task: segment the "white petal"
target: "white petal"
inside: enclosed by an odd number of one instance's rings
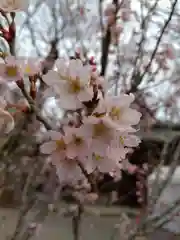
[[[65,62],[65,59],[57,59],[55,63],[55,68],[56,66],[57,70],[60,74],[60,75],[65,76],[67,75],[67,66]]]
[[[90,79],[90,70],[88,66],[82,66],[81,70],[80,68],[79,77],[81,82],[85,84],[87,84]]]
[[[125,124],[129,124],[134,125],[138,124],[142,115],[141,113],[134,109],[128,108],[126,109],[124,109],[120,121],[124,122]]]
[[[93,89],[91,92],[91,89],[87,89],[83,91],[80,91],[79,95],[78,93],[78,99],[83,102],[92,100],[93,96]]]
[[[52,70],[50,70],[47,74],[43,76],[43,80],[48,86],[52,86],[52,85],[57,83],[61,80],[60,79],[57,72]]]
[[[55,151],[57,147],[55,142],[53,141],[49,141],[51,142],[47,142],[41,145],[40,150],[43,154],[50,154],[54,151]]]
[[[82,67],[82,63],[81,60],[77,60],[79,59],[75,60],[74,59],[70,61],[69,66],[69,73],[70,77],[75,78],[78,76],[79,76],[80,71]]]
[[[61,98],[57,101],[58,105],[59,105],[63,108],[67,110],[75,110],[81,108],[82,108],[82,104],[81,103],[77,97],[73,95],[66,95],[62,96],[61,94]]]

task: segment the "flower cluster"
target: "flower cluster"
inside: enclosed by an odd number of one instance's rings
[[[55,64],[55,68],[47,73],[43,78],[44,82],[49,86],[56,95],[56,99],[58,106],[71,114],[62,125],[61,131],[48,131],[49,141],[44,143],[41,147],[42,153],[49,155],[49,159],[57,168],[60,181],[78,181],[82,177],[81,166],[89,174],[96,170],[102,173],[109,173],[113,175],[119,174],[122,167],[122,163],[130,151],[140,143],[140,139],[134,134],[136,130],[133,126],[138,124],[142,114],[130,107],[135,97],[131,94],[126,94],[115,97],[100,91],[99,83],[103,80],[93,70],[91,65],[85,64],[79,59],[72,59],[67,62],[63,59],[58,59]]]
[[[40,149],[42,153],[47,155],[50,162],[56,167],[60,182],[73,182],[81,180],[86,176],[95,172],[104,173],[108,173],[115,177],[119,176],[123,167],[123,161],[127,159],[127,155],[135,147],[139,145],[140,139],[134,134],[137,130],[133,127],[139,123],[141,115],[137,110],[131,108],[131,103],[135,100],[132,94],[123,94],[119,96],[114,96],[107,93],[104,84],[105,80],[99,76],[93,58],[88,62],[81,59],[80,55],[76,54],[76,57],[69,60],[61,59],[56,60],[54,68],[43,75],[42,70],[43,63],[30,59],[16,58],[12,56],[4,56],[4,61],[0,65],[0,82],[16,82],[19,87],[31,106],[34,104],[33,101],[36,97],[36,80],[40,77],[43,82],[47,85],[56,98],[57,107],[64,110],[66,116],[61,125],[61,128],[56,130],[48,129],[47,134],[48,140],[41,145]],[[13,12],[24,8],[22,1],[15,0],[13,1],[2,1],[0,8],[5,11]],[[1,108],[1,113],[10,123],[9,131],[13,129],[14,125],[13,117],[6,111]],[[114,19],[112,27],[115,22],[116,9],[112,6],[107,9],[106,15]],[[23,80],[26,78],[30,79],[30,90],[28,97]]]
[[[63,120],[60,130],[49,130],[47,134],[50,140],[41,145],[41,152],[48,155],[50,160],[56,167],[61,182],[71,182],[77,181],[84,177],[82,173],[82,167],[88,175],[96,171],[103,173],[108,173],[117,177],[123,167],[123,160],[125,160],[129,152],[140,143],[140,139],[134,134],[137,130],[133,127],[138,124],[142,114],[136,110],[129,107],[134,100],[133,94],[126,95],[114,96],[106,93],[103,82],[103,78],[99,76],[96,70],[94,61],[84,62],[79,58],[75,58],[68,61],[61,59],[56,60],[54,68],[44,75],[42,75],[42,79],[56,97],[57,106],[66,112],[67,117]],[[41,62],[36,61],[30,59],[16,58],[12,56],[6,56],[0,66],[0,80],[3,82],[15,81],[21,90],[23,87],[23,78],[28,77],[32,85],[32,80],[41,75]],[[1,111],[10,122],[10,130],[14,127],[13,117],[2,109]],[[35,99],[35,95],[30,91],[30,96]]]

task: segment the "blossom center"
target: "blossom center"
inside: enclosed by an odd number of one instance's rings
[[[119,139],[121,144],[124,145],[124,141],[125,137],[120,136]]]
[[[26,65],[25,69],[25,73],[28,74],[32,73],[31,72],[31,69],[29,65]]]
[[[93,153],[93,156],[96,161],[104,160],[103,159],[103,157],[98,154]]]
[[[95,137],[101,136],[106,134],[108,130],[106,125],[105,127],[105,125],[102,121],[98,123],[93,126],[93,132]]]
[[[105,116],[106,114],[106,112],[102,112],[104,113],[94,113],[93,116],[97,117],[95,118],[100,118]]]
[[[59,150],[65,150],[66,149],[66,145],[63,139],[59,139],[61,140],[56,140],[56,145]]]
[[[18,71],[17,66],[6,66],[6,73],[9,77],[13,77],[17,76]]]
[[[74,81],[74,79],[70,81],[69,84],[69,93],[75,94],[73,93],[79,93],[80,92],[82,87],[80,83],[80,80],[79,79],[75,79]]]
[[[109,115],[111,118],[111,119],[115,120],[119,120],[121,112],[120,108],[116,107],[112,107],[110,112]]]
[[[82,145],[84,141],[82,137],[74,135],[73,137],[74,143],[77,147],[78,146]]]

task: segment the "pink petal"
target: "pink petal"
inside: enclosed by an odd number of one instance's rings
[[[9,65],[16,65],[16,58],[14,56],[10,55],[5,58],[5,62]]]
[[[138,124],[142,115],[141,113],[134,109],[128,108],[124,110],[122,115],[121,117],[121,121],[122,121],[127,124],[135,125]]]
[[[69,146],[66,151],[66,156],[71,159],[73,159],[78,156],[78,152],[76,147],[74,146]]]

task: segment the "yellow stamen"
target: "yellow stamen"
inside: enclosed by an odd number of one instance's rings
[[[69,90],[68,88],[69,93],[79,93],[81,91],[82,87],[80,83],[80,80],[78,79],[74,79],[76,80],[71,80],[69,83]]]
[[[26,65],[25,69],[25,73],[28,74],[32,73],[31,72],[31,69],[29,65]]]
[[[107,128],[103,123],[104,122],[100,122],[100,123],[94,125],[93,134],[95,137],[102,136],[102,135],[106,134],[108,129]]]
[[[102,113],[94,113],[93,116],[97,117],[95,118],[100,118],[105,116],[106,114],[106,112]]]
[[[4,52],[0,52],[0,58],[4,58],[3,59],[8,56],[8,53]]]
[[[66,145],[63,139],[59,139],[61,140],[56,140],[56,145],[59,150],[65,150],[66,149]]]
[[[93,153],[93,156],[96,161],[104,160],[103,159],[103,157],[97,154]]]
[[[120,143],[124,145],[124,139],[121,135],[119,139],[120,141]]]
[[[82,145],[84,141],[83,138],[82,138],[78,136],[74,135],[73,138],[74,138],[73,141],[74,139],[74,143],[77,147],[78,146]]]
[[[9,77],[13,77],[17,76],[18,72],[17,66],[6,66],[6,73]]]
[[[113,106],[109,114],[109,115],[113,120],[117,119],[115,120],[119,120],[121,112],[120,108],[114,107]]]

